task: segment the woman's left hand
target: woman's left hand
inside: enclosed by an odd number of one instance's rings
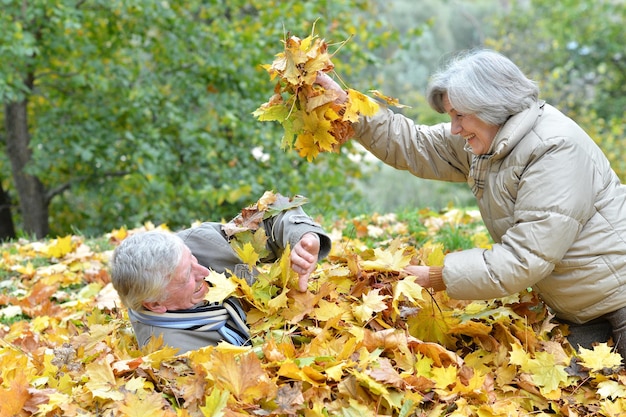
[[[426,266],[410,265],[405,267],[403,272],[407,275],[416,276],[416,282],[421,286],[425,288],[430,288],[430,276],[429,278],[430,267]]]

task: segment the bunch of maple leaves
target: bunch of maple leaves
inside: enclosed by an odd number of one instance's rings
[[[338,93],[332,90],[327,90],[316,84],[318,72],[332,72],[334,65],[331,60],[332,56],[328,51],[328,44],[322,39],[313,34],[303,39],[290,35],[284,42],[284,50],[277,54],[272,64],[264,66],[273,81],[277,79],[273,96],[253,113],[260,121],[277,121],[284,127],[283,148],[295,148],[301,156],[310,161],[317,157],[320,152],[337,152],[342,145],[353,136],[352,123],[357,121],[360,115],[367,116],[374,115],[380,106],[369,97],[353,89],[347,89],[347,100],[343,103],[337,103]],[[374,92],[380,97],[389,101],[394,99],[384,97],[378,92]]]
[[[209,275],[214,285],[208,296],[216,300],[229,296],[240,297],[247,306],[254,346],[238,348],[224,343],[180,355],[157,340],[140,350],[124,310],[110,287],[107,267],[112,247],[134,230],[116,230],[104,237],[110,243],[105,250],[95,249],[99,243],[75,235],[44,241],[22,241],[2,244],[0,306],[0,387],[0,416],[260,416],[516,416],[539,415],[587,416],[621,416],[626,411],[626,375],[620,365],[621,358],[605,343],[576,354],[563,338],[563,331],[530,291],[502,299],[469,303],[448,298],[444,293],[431,294],[399,271],[410,262],[439,265],[447,249],[434,242],[443,225],[471,224],[476,244],[488,246],[481,223],[467,212],[453,209],[441,214],[424,211],[419,219],[428,229],[427,242],[416,247],[408,226],[393,215],[364,216],[330,225],[333,247],[330,257],[320,263],[307,293],[296,292],[296,277],[289,267],[288,253],[262,270],[258,280],[251,286],[236,277]],[[256,255],[243,244],[241,255],[252,263]]]

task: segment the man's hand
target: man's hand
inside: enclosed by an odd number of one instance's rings
[[[316,269],[320,247],[320,240],[316,233],[306,233],[295,246],[292,250],[290,255],[291,265],[292,269],[299,275],[298,285],[301,292],[307,292],[308,280],[312,272]]]

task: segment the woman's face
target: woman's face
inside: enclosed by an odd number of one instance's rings
[[[193,307],[204,300],[205,295],[208,291],[208,285],[205,280],[209,273],[208,269],[198,263],[197,259],[186,246],[182,257],[166,289],[167,293],[167,298],[160,302],[144,304],[146,308],[155,312],[162,313],[169,311],[188,309]]]
[[[451,117],[451,134],[460,135],[464,137],[473,154],[478,155],[482,155],[488,152],[495,137],[499,129],[499,126],[489,124],[481,120],[473,114],[461,114],[453,108],[449,101],[447,94],[444,94],[442,101],[445,111]]]

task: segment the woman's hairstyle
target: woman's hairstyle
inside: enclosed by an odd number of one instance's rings
[[[155,230],[146,232],[139,232],[128,237],[115,249],[111,261],[111,280],[122,301],[127,308],[140,311],[144,302],[157,302],[162,301],[167,297],[166,288],[182,258],[185,245],[181,238],[174,234],[169,232]]]
[[[440,113],[446,113],[443,104],[443,95],[447,94],[449,102],[454,109],[461,114],[474,114],[481,120],[492,125],[501,125],[511,116],[528,108],[537,100],[539,92],[536,83],[526,77],[522,71],[511,60],[499,53],[491,50],[475,50],[465,52],[457,56],[442,69],[431,77],[426,93],[429,104],[432,108]]]

